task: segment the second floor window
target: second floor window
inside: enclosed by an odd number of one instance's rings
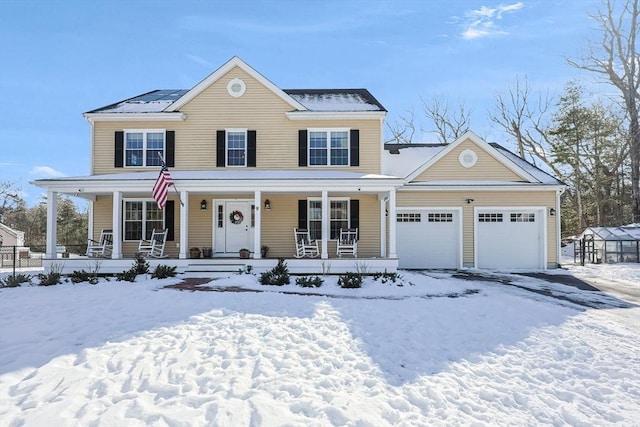
[[[227,161],[225,166],[246,166],[247,164],[246,160],[247,140],[246,136],[247,134],[245,130],[227,130],[226,135],[226,143],[227,147],[226,154]]]
[[[349,130],[309,130],[308,135],[309,135],[308,146],[309,152],[308,156],[309,160],[309,166],[349,166]]]
[[[165,139],[165,134],[164,130],[146,131],[125,131],[125,166],[160,166],[160,155],[164,159]]]

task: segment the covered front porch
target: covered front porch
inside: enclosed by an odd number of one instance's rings
[[[150,195],[157,174],[149,172],[39,181],[35,184],[47,188],[47,245],[44,263],[46,268],[55,264],[64,271],[85,269],[98,262],[102,273],[120,272],[130,267],[140,239],[149,237],[152,228],[169,228],[164,259],[149,259],[150,265],[165,264],[178,266],[178,271],[239,271],[250,267],[255,273],[273,268],[279,258],[285,258],[292,274],[326,274],[361,271],[395,271],[397,267],[395,226],[396,206],[396,189],[401,184],[397,178],[351,172],[319,171],[177,171],[172,173],[175,184],[165,209],[159,211]],[[62,260],[56,257],[57,193],[71,194],[89,199],[89,239],[97,239],[102,230],[111,229],[114,237],[110,258],[88,258],[77,256]],[[313,238],[318,241],[319,257],[296,259],[294,228],[308,228]],[[341,228],[359,228],[358,252],[356,256],[338,257],[336,250],[337,234]],[[240,258],[240,249],[249,250],[249,258]],[[194,259],[190,251],[198,247],[200,258]]]

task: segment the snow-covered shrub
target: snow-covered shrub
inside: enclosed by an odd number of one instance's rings
[[[271,285],[282,286],[290,283],[290,277],[288,269],[284,260],[285,259],[280,258],[276,266],[272,269],[266,272],[262,273],[260,279],[260,283],[264,285]]]
[[[304,276],[296,278],[296,284],[299,286],[307,288],[316,287],[320,287],[323,283],[323,279],[317,276],[313,276],[307,277],[308,276]]]
[[[15,275],[8,276],[4,279],[0,278],[0,288],[17,287],[23,283],[27,283],[31,284],[31,276],[23,274],[17,274]]]
[[[353,273],[346,273],[339,276],[338,282],[338,286],[342,288],[362,288],[363,278],[361,274]]]
[[[176,276],[176,266],[162,265],[158,265],[153,272],[151,276],[153,278],[162,279]]]

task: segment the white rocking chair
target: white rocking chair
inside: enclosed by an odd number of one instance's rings
[[[352,255],[353,257],[357,257],[357,252],[358,228],[353,228],[351,229],[340,229],[340,234],[339,239],[337,242],[337,254],[339,258],[343,255]]]
[[[155,258],[164,258],[168,256],[164,254],[168,229],[160,230],[153,229],[152,234],[149,240],[140,240],[138,248],[138,251],[148,257]]]
[[[109,230],[103,229],[101,232],[99,240],[97,241],[89,239],[88,244],[86,255],[89,257],[96,257],[107,258],[111,256],[113,249],[113,234],[112,230],[108,229]]]
[[[311,240],[309,231],[305,229],[300,229],[294,228],[294,233],[296,248],[296,253],[294,256],[297,258],[309,257],[312,258],[318,257],[320,254],[317,240]]]

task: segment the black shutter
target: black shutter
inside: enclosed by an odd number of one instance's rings
[[[124,161],[124,131],[115,131],[115,139],[114,162],[114,167],[119,168],[123,167]]]
[[[361,233],[359,227],[359,200],[355,200],[353,199],[351,200],[350,201],[350,228],[358,228],[358,240]]]
[[[168,200],[165,205],[164,209],[165,211],[165,226],[168,230],[167,237],[167,241],[174,241],[175,215],[175,202],[172,200]]]
[[[359,166],[359,130],[353,128],[350,132],[350,157],[351,155],[350,162],[350,166]]]
[[[165,162],[168,167],[175,167],[175,131],[166,131],[166,153],[165,158],[166,156]]]
[[[299,139],[298,143],[299,155],[299,166],[307,166],[307,130],[299,130]]]
[[[249,130],[247,133],[247,167],[256,167],[256,130]]]
[[[306,199],[304,200],[298,200],[298,228],[301,229],[307,229],[307,201]]]
[[[225,167],[226,162],[225,161],[225,155],[226,135],[224,130],[218,130],[216,133],[217,137],[216,148],[216,167]]]

